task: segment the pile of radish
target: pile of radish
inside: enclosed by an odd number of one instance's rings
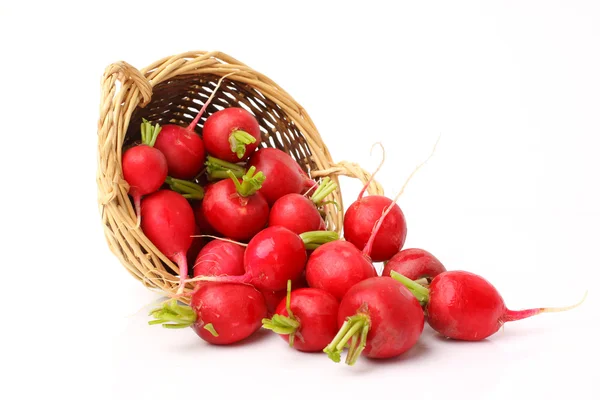
[[[337,363],[346,351],[345,362],[352,366],[361,355],[371,358],[391,358],[406,352],[418,342],[426,322],[437,332],[451,339],[477,341],[494,334],[503,324],[546,312],[561,311],[572,308],[541,308],[519,311],[509,311],[497,290],[482,277],[463,271],[448,271],[434,255],[422,249],[403,249],[407,234],[406,219],[395,199],[361,193],[345,213],[343,237],[326,230],[323,206],[332,202],[330,195],[338,187],[330,178],[313,181],[286,152],[261,146],[260,126],[254,116],[243,108],[230,107],[209,115],[201,129],[198,124],[212,96],[188,126],[152,124],[145,119],[141,125],[140,141],[125,151],[122,160],[123,175],[128,184],[136,216],[135,224],[161,253],[177,265],[178,291],[171,299],[152,311],[150,325],[159,324],[167,328],[192,328],[200,338],[212,344],[225,345],[245,340],[262,327],[280,335],[292,348],[304,352],[324,352]],[[385,262],[380,275],[373,262]],[[190,306],[179,302],[184,296],[190,299]]]

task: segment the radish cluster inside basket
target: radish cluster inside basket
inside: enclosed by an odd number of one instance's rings
[[[328,176],[338,184],[338,175],[355,177],[366,183],[371,176],[357,165],[349,162],[333,163],[328,149],[305,110],[288,94],[270,79],[223,53],[191,52],[163,59],[140,71],[122,61],[108,66],[103,78],[101,109],[98,134],[98,170],[99,202],[107,240],[112,251],[131,274],[147,286],[171,293],[177,290],[178,267],[156,248],[136,225],[136,216],[122,172],[121,155],[126,148],[140,139],[140,124],[144,118],[152,123],[188,126],[214,91],[214,97],[199,121],[196,131],[201,135],[203,124],[210,115],[224,108],[241,107],[253,114],[259,123],[262,139],[261,147],[277,148],[289,154],[312,179]],[[332,204],[325,205],[327,230],[340,232],[343,225],[343,204],[339,188],[330,195],[340,208]],[[376,181],[372,181],[368,188],[370,194],[380,194],[384,191]],[[226,75],[219,89],[215,92],[218,80]]]

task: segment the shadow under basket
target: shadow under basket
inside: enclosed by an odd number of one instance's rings
[[[196,132],[201,133],[206,118],[216,111],[230,107],[241,107],[253,114],[259,123],[262,137],[261,146],[277,148],[289,154],[312,179],[318,179],[328,176],[338,184],[338,189],[330,195],[340,208],[328,203],[325,207],[327,229],[340,233],[343,227],[343,205],[337,176],[342,175],[360,179],[365,184],[371,176],[357,164],[343,161],[335,164],[326,146],[306,111],[284,90],[267,77],[224,53],[216,52],[193,51],[165,58],[139,70],[122,61],[109,65],[102,78],[100,113],[98,125],[98,162],[97,177],[99,206],[106,239],[111,250],[130,273],[147,287],[174,294],[178,286],[178,267],[158,250],[136,225],[136,216],[128,191],[129,187],[123,176],[121,162],[123,149],[141,139],[139,129],[143,117],[152,123],[188,125],[212,93],[221,77],[233,73],[224,79],[221,86],[196,127]],[[373,180],[367,189],[370,194],[384,194],[381,186]]]

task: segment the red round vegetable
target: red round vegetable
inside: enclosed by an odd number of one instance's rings
[[[325,178],[319,187],[309,199],[301,194],[291,193],[283,196],[274,202],[271,208],[269,216],[269,226],[282,226],[287,228],[298,234],[306,232],[320,230],[324,226],[324,222],[319,212],[318,207],[322,205],[325,197],[336,189],[337,185],[328,178]]]
[[[250,158],[248,165],[249,167],[253,166],[258,170],[263,172],[267,177],[260,190],[265,197],[270,206],[278,199],[286,194],[295,193],[301,193],[314,186],[315,182],[309,179],[307,175],[302,171],[297,163],[286,153],[280,150],[273,148],[264,148],[255,152]]]
[[[191,245],[195,229],[195,223],[193,211],[187,200],[180,194],[170,190],[161,190],[143,198],[141,205],[141,214],[142,218],[141,225],[142,230],[148,238],[164,255],[177,264],[179,268],[180,282],[178,293],[183,293],[184,282],[188,274],[188,268],[186,255]]]
[[[275,291],[271,290],[260,290],[264,297],[267,307],[269,317],[272,316],[278,306],[282,300],[286,298],[287,292],[287,289]],[[292,282],[291,289],[295,290],[308,287],[304,274],[302,274],[299,278]]]
[[[349,343],[348,353],[346,359],[346,364],[353,365],[361,354],[371,358],[389,358],[402,354],[413,346],[417,341],[424,327],[424,316],[420,304],[410,291],[390,277],[375,277],[363,281],[352,287],[341,301],[338,316],[338,324],[340,328],[336,336],[324,350],[334,362],[339,362],[344,346]]]
[[[401,250],[406,238],[407,230],[405,218],[399,206],[390,199],[384,196],[372,195],[360,198],[351,205],[346,212],[344,219],[344,238],[353,244],[359,249],[364,249],[365,254],[369,254],[374,262],[386,261]],[[383,219],[380,227],[369,244],[369,240],[379,219]],[[384,212],[391,206],[389,213],[383,217]]]
[[[190,327],[204,340],[212,344],[225,345],[238,342],[250,336],[260,328],[262,319],[266,317],[266,307],[262,295],[254,288],[247,285],[231,283],[205,283],[196,289],[191,300],[191,306],[178,305],[176,300],[166,303],[160,308],[154,310],[150,313],[155,319],[148,324],[160,324],[168,328],[181,328]]]
[[[259,125],[255,117],[243,108],[231,107],[219,111],[208,117],[203,128],[203,139],[208,153],[222,160],[230,162],[236,162],[247,159],[256,149],[261,142],[260,129]]]
[[[157,124],[153,127],[149,122],[144,119],[141,125],[141,133],[142,143],[125,151],[122,160],[122,167],[124,178],[129,185],[129,193],[133,198],[137,219],[137,226],[139,226],[141,218],[140,208],[140,204],[142,196],[152,193],[160,189],[167,176],[168,170],[166,158],[163,153],[154,146],[157,136],[161,130],[160,126]]]
[[[448,338],[471,341],[483,340],[496,332],[507,322],[519,320],[543,313],[565,311],[578,306],[583,300],[575,306],[559,308],[536,308],[517,311],[510,310],[506,307],[502,297],[493,285],[480,276],[469,272],[461,271],[448,271],[435,276],[428,289],[396,272],[391,272],[392,277],[398,280],[408,287],[418,300],[426,304],[425,308],[429,325],[435,330]]]
[[[314,250],[307,262],[306,269],[306,278],[310,287],[324,290],[330,293],[339,300],[343,297],[350,288],[359,282],[369,278],[377,276],[377,272],[372,264],[352,243],[344,241],[338,240],[325,244]]]
[[[337,323],[339,304],[336,298],[329,293],[319,289],[305,288],[292,291],[288,287],[288,295],[280,302],[272,319],[263,319],[263,327],[279,334],[285,340],[289,342],[290,346],[300,351],[309,352],[322,351],[335,336],[338,328]]]
[[[244,257],[245,247],[230,241],[217,239],[212,241],[205,245],[198,255],[193,266],[193,277],[202,276],[239,275],[245,274],[244,265]]]
[[[391,270],[403,275],[412,280],[417,280],[423,278],[430,280],[446,270],[442,263],[434,256],[430,253],[422,249],[414,248],[402,250],[392,257],[385,265],[382,276],[390,276]]]
[[[266,177],[260,172],[255,173],[255,168],[250,168],[241,183],[235,176],[231,175],[231,179],[226,179],[215,183],[209,186],[202,203],[203,213],[210,226],[223,235],[236,241],[245,241],[250,239],[267,225],[269,210],[268,204],[258,190]]]

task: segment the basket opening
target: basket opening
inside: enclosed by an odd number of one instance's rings
[[[305,139],[300,131],[279,106],[267,98],[257,89],[241,82],[225,79],[221,87],[199,122],[197,132],[201,135],[203,126],[208,116],[217,111],[230,107],[241,107],[253,114],[259,122],[262,138],[262,147],[274,147],[286,152],[297,162],[305,172],[309,173],[317,166],[311,158],[312,154]],[[200,75],[182,75],[161,83],[154,87],[151,102],[144,108],[137,107],[132,115],[123,147],[129,146],[140,139],[139,127],[143,118],[153,123],[158,123],[162,125],[170,123],[187,126],[215,89],[220,76],[211,74]]]

